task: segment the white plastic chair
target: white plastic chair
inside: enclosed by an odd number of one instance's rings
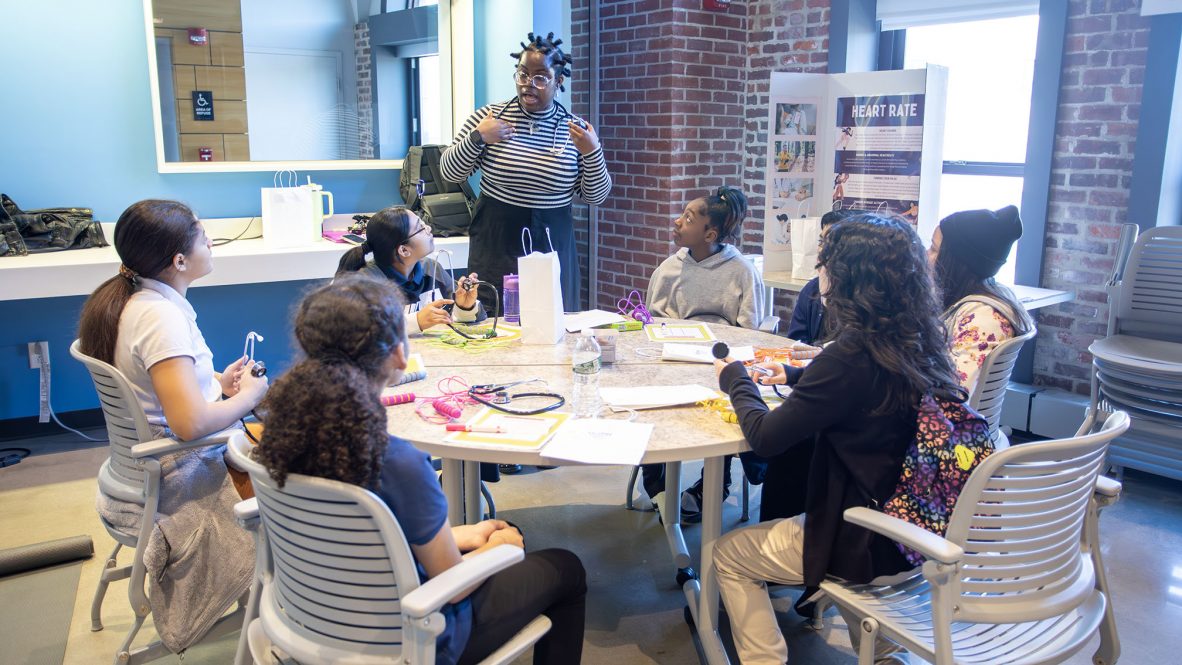
[[[396,519],[382,500],[363,488],[343,482],[292,474],[280,489],[263,466],[249,456],[251,445],[243,434],[234,433],[229,441],[230,458],[250,474],[256,497],[235,507],[240,522],[256,534],[257,566],[238,663],[247,647],[256,664],[276,663],[275,651],[304,665],[346,663],[350,665],[390,664],[427,665],[435,663],[435,641],[446,625],[440,609],[459,592],[524,559],[523,550],[505,544],[476,555],[427,582],[420,583],[414,558]],[[551,626],[549,618],[540,615],[481,663],[490,665],[509,662],[546,634]]]
[[[985,418],[996,450],[1004,449],[1009,446],[1008,436],[1000,430],[1001,412],[1011,374],[1023,344],[1037,334],[1036,328],[1024,334],[1008,339],[997,346],[987,355],[977,377],[968,406]]]
[[[1110,442],[1129,428],[1129,415],[1118,411],[1106,417],[1100,430],[1092,433],[1092,414],[1076,437],[1019,445],[995,453],[981,463],[964,486],[944,538],[868,507],[845,510],[845,519],[906,545],[926,556],[921,573],[893,586],[850,584],[831,579],[821,584],[829,598],[861,618],[860,665],[873,664],[874,642],[881,634],[935,665],[959,663],[1021,664],[1058,663],[1076,653],[1098,630],[1102,639],[1092,661],[1100,665],[1115,664],[1120,648],[1099,550],[1097,516],[1099,502],[1094,494],[1115,496],[1120,486],[1111,480],[1097,481]]]
[[[1110,308],[1107,337],[1096,341],[1089,347],[1093,360],[1091,387],[1092,409],[1127,410],[1133,422],[1131,432],[1111,447],[1110,462],[1119,468],[1126,466],[1182,480],[1182,355],[1182,227],[1156,227],[1136,237],[1136,226],[1129,224],[1123,228],[1113,275],[1107,286]]]
[[[109,456],[99,470],[98,489],[106,496],[143,506],[143,515],[137,533],[123,533],[100,516],[100,522],[117,543],[106,561],[91,606],[92,631],[102,631],[101,609],[109,583],[130,578],[128,596],[135,620],[113,660],[118,665],[132,665],[149,662],[171,654],[159,640],[132,650],[131,645],[150,612],[145,576],[144,551],[153,527],[159,500],[161,473],[160,456],[225,443],[228,436],[222,434],[186,442],[152,436],[146,417],[130,383],[115,367],[82,353],[76,339],[70,347],[70,354],[87,368],[95,385],[105,418],[109,442]],[[241,607],[220,618],[202,640],[216,639],[239,629],[246,609]],[[117,568],[117,555],[124,546],[134,549],[132,564]]]

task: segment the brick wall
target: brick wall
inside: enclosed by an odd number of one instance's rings
[[[744,252],[761,251],[769,73],[773,71],[825,72],[828,56],[829,0],[736,0],[726,13],[700,12],[698,0],[599,0],[601,9],[601,136],[615,184],[611,199],[601,208],[600,266],[601,294],[597,306],[611,306],[631,288],[645,290],[649,273],[672,249],[667,228],[687,199],[739,176],[752,208],[741,242]],[[1111,269],[1120,224],[1125,223],[1148,34],[1135,0],[1073,0],[1070,4],[1045,247],[1043,286],[1076,290],[1077,301],[1039,311],[1040,332],[1035,360],[1036,383],[1087,393],[1090,360],[1085,348],[1106,330],[1107,308],[1102,287]],[[573,100],[577,114],[590,111],[587,82],[589,0],[572,0]],[[793,300],[779,291],[777,313],[786,318]],[[734,111],[743,121],[738,147],[734,144]],[[579,237],[585,262],[587,237],[584,210]],[[730,85],[742,80],[740,94]]]
[[[727,12],[702,12],[700,0],[600,1],[600,135],[615,184],[611,198],[599,209],[600,295],[598,306],[610,306],[634,288],[644,293],[652,270],[674,250],[668,229],[687,202],[722,184],[743,187],[753,207],[743,232],[743,251],[760,252],[762,233],[763,180],[759,173],[766,136],[766,108],[769,71],[824,71],[827,51],[828,0],[760,0],[733,3]],[[576,114],[589,112],[587,37],[590,0],[572,0],[572,42],[573,50],[572,101]],[[577,213],[578,238],[585,249],[587,241],[585,215]]]
[[[357,93],[358,159],[374,159],[374,152],[372,102],[371,61],[369,37],[369,27],[367,22],[356,23],[354,28],[355,46],[355,64],[357,71]]]
[[[1087,395],[1091,358],[1086,349],[1095,338],[1105,336],[1108,311],[1103,287],[1112,269],[1120,225],[1127,222],[1128,200],[1148,40],[1148,22],[1138,15],[1139,3],[1134,0],[1074,0],[1070,3],[1060,93],[1042,281],[1044,287],[1076,290],[1076,301],[1041,310],[1034,366],[1037,384],[1054,386]]]

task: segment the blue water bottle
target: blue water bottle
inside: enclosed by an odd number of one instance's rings
[[[508,274],[503,277],[503,286],[502,290],[503,298],[503,318],[506,323],[514,324],[518,324],[520,320],[519,313],[519,279],[517,274]]]

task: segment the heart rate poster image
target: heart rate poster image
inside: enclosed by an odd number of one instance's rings
[[[851,209],[902,215],[914,224],[918,217],[921,151],[923,135],[924,94],[901,94],[837,98],[834,175],[832,209]]]

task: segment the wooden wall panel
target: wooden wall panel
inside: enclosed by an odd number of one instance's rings
[[[172,41],[173,65],[209,65],[211,60],[209,43],[197,46],[189,44],[186,30],[165,29],[157,28],[154,33],[159,37],[169,37]]]
[[[249,138],[247,134],[223,134],[226,161],[250,161]]]
[[[223,144],[223,136],[219,134],[180,134],[180,146],[182,162],[200,162],[199,148],[208,147],[212,149],[213,161],[227,161]]]
[[[244,67],[243,41],[242,35],[238,33],[217,32],[219,33],[210,33],[210,41],[211,57],[210,64],[218,66],[233,67]]]
[[[186,29],[192,27],[202,27],[207,29],[242,33],[241,8],[239,0],[153,0],[153,14],[158,27]]]
[[[195,86],[192,90],[211,90],[215,100],[246,100],[245,71],[243,67],[195,67]]]
[[[193,107],[191,98],[177,99],[178,126],[181,134],[202,133],[243,134],[247,133],[247,121],[246,102],[228,100],[220,101],[214,98],[214,121],[197,121],[193,119]]]

